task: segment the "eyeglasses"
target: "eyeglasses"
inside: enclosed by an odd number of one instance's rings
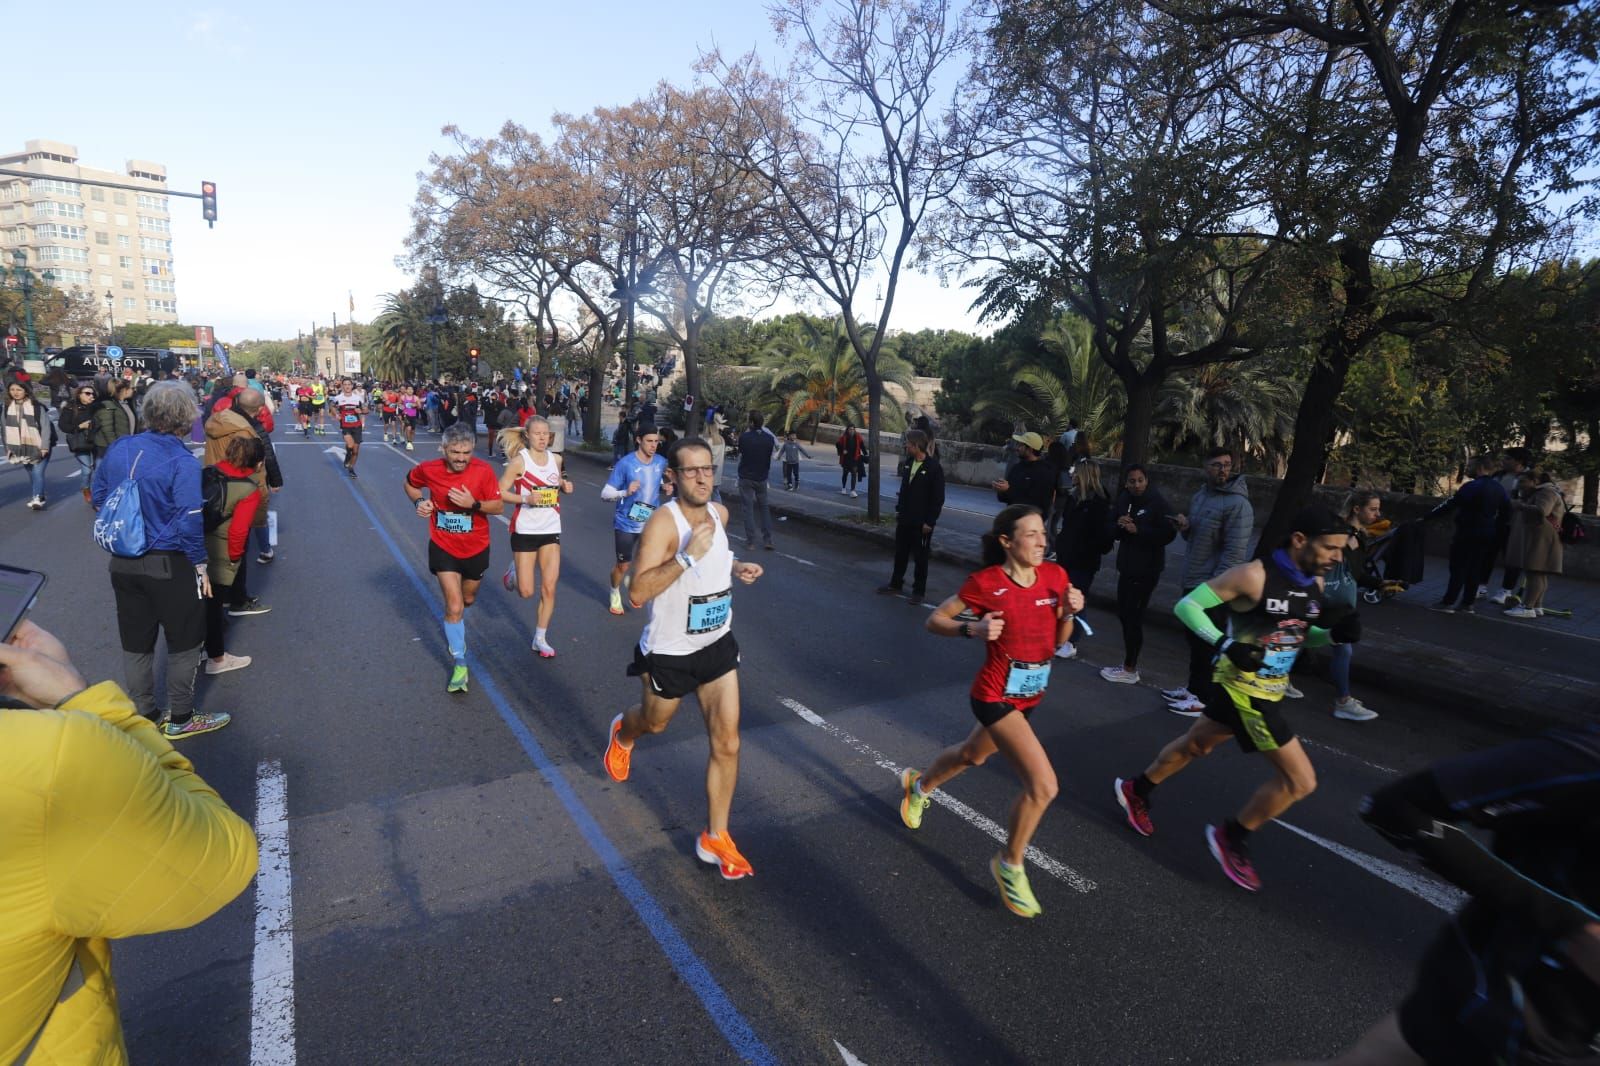
[[[715,467],[710,465],[705,466],[685,467],[675,468],[678,473],[684,476],[688,476],[700,478],[707,478],[713,476],[715,472]]]

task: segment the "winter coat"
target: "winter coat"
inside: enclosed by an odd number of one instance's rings
[[[929,455],[918,465],[913,473],[909,465],[902,479],[896,504],[897,523],[936,526],[945,501],[945,475],[937,457]]]
[[[0,401],[0,412],[4,417],[4,453],[10,460],[30,465],[39,462],[47,462],[57,439],[55,425],[43,404],[30,398],[16,403],[6,398]],[[37,445],[21,444],[21,440],[30,440],[37,436]]]
[[[247,888],[257,869],[257,845],[250,826],[229,808],[113,682],[102,682],[72,696],[57,710],[0,710],[0,825],[6,826],[6,847],[0,854],[0,912],[6,916],[0,959],[6,994],[0,997],[0,1062],[17,1062],[32,1043],[26,1062],[121,1066],[128,1062],[112,975],[110,939],[187,928],[208,918]]]
[[[141,431],[136,410],[130,402],[126,404],[107,398],[99,402],[94,413],[94,432],[92,442],[97,455],[103,456],[113,442]]]
[[[252,522],[263,501],[260,491],[253,484],[250,471],[238,469],[225,461],[216,465],[216,470],[227,479],[223,491],[222,522],[206,533],[209,578],[214,586],[227,587],[233,584],[247,545]]]
[[[1008,490],[996,493],[998,500],[1006,505],[1027,504],[1035,507],[1045,516],[1050,515],[1056,491],[1057,469],[1043,458],[1030,461],[1018,461],[1007,470],[1004,480],[1008,483]]]
[[[1553,515],[1558,523],[1565,509],[1559,492],[1553,484],[1544,484],[1537,487],[1529,500],[1511,500],[1512,518],[1506,556],[1508,562],[1515,561],[1522,569],[1550,574],[1563,573],[1563,546],[1559,538],[1557,527],[1549,520]]]
[[[1248,559],[1249,540],[1253,530],[1253,512],[1243,475],[1234,475],[1219,489],[1204,484],[1191,498],[1188,514],[1188,527],[1183,534],[1188,546],[1180,582],[1182,589],[1190,590]]]
[[[1156,578],[1165,570],[1166,548],[1177,536],[1177,528],[1169,519],[1172,513],[1169,505],[1159,490],[1151,486],[1141,495],[1135,496],[1124,488],[1107,515],[1108,534],[1117,544],[1116,568],[1119,573],[1133,578]],[[1137,531],[1130,534],[1118,526],[1117,520],[1124,515],[1132,516]]]
[[[1055,548],[1058,562],[1072,575],[1093,574],[1100,568],[1104,554],[1114,545],[1108,530],[1111,504],[1105,496],[1091,495],[1084,499],[1075,501],[1064,513]]]
[[[71,400],[60,407],[58,411],[58,426],[68,445],[70,451],[75,454],[85,454],[94,452],[94,416],[98,401],[82,404],[75,400]],[[80,423],[89,422],[88,428],[80,428]]]

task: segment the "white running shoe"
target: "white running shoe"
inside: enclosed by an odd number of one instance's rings
[[[1305,694],[1291,683],[1287,684],[1286,688],[1284,692],[1284,697],[1288,699],[1303,699]]]
[[[1512,591],[1508,589],[1502,588],[1487,597],[1489,603],[1501,606],[1505,606],[1512,598]]]
[[[1055,657],[1059,659],[1066,660],[1074,659],[1077,655],[1077,650],[1074,644],[1070,641],[1063,644],[1055,653]]]
[[[1334,717],[1349,721],[1369,721],[1378,717],[1377,712],[1373,711],[1356,698],[1352,697],[1336,701],[1332,712]]]
[[[241,656],[225,653],[219,661],[208,657],[205,661],[205,675],[212,676],[247,667],[251,664],[252,660],[251,656]]]
[[[1187,700],[1168,703],[1168,710],[1177,715],[1193,718],[1200,717],[1205,709],[1205,704],[1197,699],[1192,697]]]
[[[1504,617],[1520,619],[1533,619],[1539,617],[1539,613],[1537,609],[1525,607],[1514,607],[1507,609],[1504,613]]]
[[[1185,687],[1177,687],[1179,688],[1161,690],[1161,696],[1167,701],[1172,703],[1189,701],[1195,699],[1194,695]]]
[[[1137,671],[1128,671],[1122,665],[1104,667],[1099,672],[1100,676],[1107,682],[1122,684],[1139,684],[1140,676]]]

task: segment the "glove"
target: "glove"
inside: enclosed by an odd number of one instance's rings
[[[1334,644],[1354,644],[1360,641],[1362,633],[1362,627],[1359,612],[1351,612],[1343,617],[1329,630],[1330,638]]]
[[[1254,673],[1263,665],[1265,657],[1265,648],[1259,645],[1241,643],[1225,636],[1217,645],[1218,650],[1236,667],[1243,672]]]

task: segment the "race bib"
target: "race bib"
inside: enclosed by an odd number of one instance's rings
[[[342,424],[346,426],[356,426],[360,425],[361,421],[360,415],[353,411],[347,411],[341,416]]]
[[[699,634],[713,631],[726,625],[731,615],[731,589],[716,594],[693,596],[689,598],[686,633],[691,634]]]
[[[1051,666],[1050,662],[1025,662],[1012,660],[1009,665],[1004,695],[1009,698],[1032,698],[1041,695],[1048,685]]]
[[[1277,648],[1269,647],[1266,651],[1262,666],[1255,672],[1258,679],[1265,681],[1274,681],[1288,676],[1299,653],[1299,647]]]
[[[627,513],[628,520],[641,523],[646,522],[656,508],[651,505],[640,502],[636,502],[629,506]]]
[[[446,533],[464,534],[471,532],[473,525],[472,515],[468,513],[449,511],[435,511],[437,529]]]
[[[553,507],[557,505],[559,498],[559,492],[556,488],[541,487],[533,490],[528,494],[529,506],[542,507]]]

